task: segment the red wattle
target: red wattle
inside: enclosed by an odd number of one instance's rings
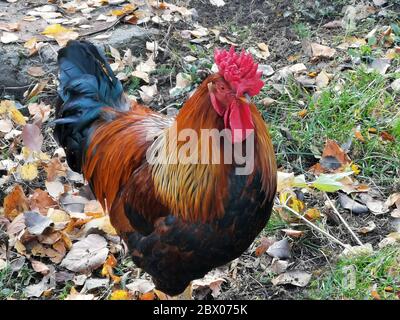
[[[228,115],[224,115],[225,125],[231,129],[232,137],[232,143],[238,143],[242,142],[251,134],[254,129],[254,125],[251,114],[250,108],[248,104],[241,104],[234,100],[227,111]]]

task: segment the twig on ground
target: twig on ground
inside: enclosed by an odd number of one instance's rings
[[[349,231],[350,233],[354,238],[359,245],[362,246],[364,245],[361,241],[353,231],[348,224],[344,219],[340,213],[338,211],[325,191],[324,194],[328,201],[330,205],[334,211],[341,221]]]
[[[323,234],[336,243],[340,245],[345,248],[347,248],[350,246],[346,244],[345,244],[331,235],[327,232],[320,228],[297,212],[285,204],[281,204],[281,203],[277,206],[283,208],[289,211],[302,220],[311,227]]]

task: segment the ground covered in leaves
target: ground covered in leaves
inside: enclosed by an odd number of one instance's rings
[[[0,3],[0,96],[0,299],[158,299],[148,275],[135,267],[101,207],[93,198],[81,175],[68,169],[63,150],[58,147],[52,135],[57,83],[56,52],[70,39],[87,39],[104,48],[115,72],[130,96],[162,112],[174,113],[202,80],[213,70],[213,48],[234,45],[250,52],[258,59],[266,85],[256,101],[270,127],[279,167],[279,191],[274,212],[264,231],[241,258],[193,283],[195,299],[400,299],[400,68],[400,1],[377,0],[360,2],[356,5],[346,0],[324,1],[244,1],[196,0],[166,2],[130,0],[30,1],[9,0]]]

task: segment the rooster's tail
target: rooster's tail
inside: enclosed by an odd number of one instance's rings
[[[107,106],[122,111],[128,111],[129,105],[123,92],[123,88],[121,83],[115,76],[104,56],[93,44],[85,41],[70,41],[66,47],[59,50],[58,54],[59,76],[59,84],[58,93],[62,101],[62,104],[56,115],[57,119],[54,133],[57,141],[65,149],[68,163],[74,171],[80,172],[84,153],[90,141],[90,135],[93,130],[92,123],[99,118],[102,108]]]

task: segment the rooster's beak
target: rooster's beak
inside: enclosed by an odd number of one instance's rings
[[[246,104],[251,104],[251,97],[246,93],[241,97],[240,96],[239,100]]]

